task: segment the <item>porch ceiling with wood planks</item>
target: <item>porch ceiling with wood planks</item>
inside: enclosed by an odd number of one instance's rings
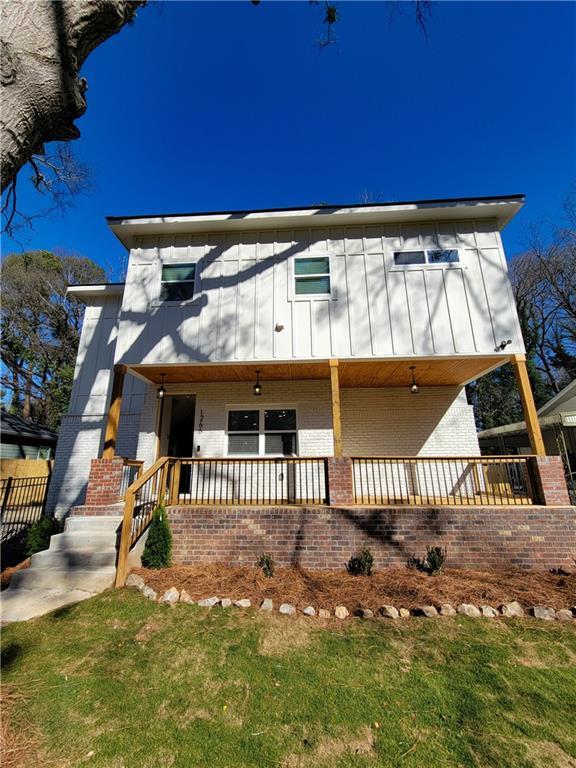
[[[410,366],[415,366],[415,377],[419,386],[463,385],[510,360],[506,355],[464,357],[354,360],[338,359],[339,381],[341,387],[390,387],[409,386],[411,382]],[[330,379],[330,361],[326,359],[300,362],[288,361],[237,363],[213,363],[153,365],[129,365],[127,370],[140,378],[156,384],[171,384],[219,382],[245,382],[255,380],[255,371],[259,368],[261,381]]]

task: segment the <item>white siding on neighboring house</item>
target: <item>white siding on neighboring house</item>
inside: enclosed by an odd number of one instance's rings
[[[116,363],[188,363],[198,361],[228,361],[327,358],[493,354],[500,341],[512,339],[507,353],[524,351],[507,273],[506,263],[496,224],[484,221],[311,229],[143,237],[131,253],[122,309]],[[326,256],[330,257],[331,295],[296,295],[294,289],[294,256]],[[162,264],[197,263],[195,299],[185,303],[164,304],[159,300]],[[456,263],[398,266],[393,262],[395,250],[458,249],[460,261]]]

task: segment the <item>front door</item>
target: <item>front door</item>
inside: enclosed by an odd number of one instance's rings
[[[194,454],[194,431],[195,409],[195,395],[184,395],[171,397],[171,405],[168,441],[168,456],[182,458],[192,458]],[[188,464],[182,464],[180,472],[179,494],[185,494],[189,492],[191,484],[191,476],[192,466]]]

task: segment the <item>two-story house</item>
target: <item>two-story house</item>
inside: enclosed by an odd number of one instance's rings
[[[542,483],[525,457],[481,460],[472,409],[466,399],[465,384],[510,361],[515,367],[534,456],[544,452],[524,362],[524,348],[500,233],[524,203],[522,195],[500,197],[108,218],[108,225],[130,253],[125,283],[76,286],[69,291],[87,302],[70,407],[62,423],[49,504],[59,517],[84,503],[93,506],[110,500],[105,489],[86,493],[92,459],[124,460],[121,496],[141,466],[146,478],[133,500],[137,511],[146,485],[149,500],[161,498],[175,507],[219,509],[221,520],[226,508],[380,505],[442,506],[532,504],[543,500]],[[546,503],[563,502],[562,491]]]

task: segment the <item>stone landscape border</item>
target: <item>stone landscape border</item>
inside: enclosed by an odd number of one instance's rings
[[[381,606],[376,613],[369,609],[360,608],[353,612],[353,616],[366,619],[379,617],[392,620],[414,617],[434,618],[461,615],[477,618],[493,618],[502,617],[507,618],[529,616],[543,620],[576,621],[576,606],[556,610],[545,606],[532,606],[526,609],[517,601],[501,604],[498,608],[485,604],[478,606],[468,603],[463,603],[455,607],[447,603],[437,605],[424,605],[409,609],[387,605]],[[251,608],[251,601],[245,598],[236,600],[214,596],[195,601],[184,589],[180,591],[173,586],[160,596],[137,574],[129,574],[125,587],[135,587],[148,599],[167,605],[174,605],[178,603],[193,604],[207,608],[217,607],[228,608],[234,606],[241,609]],[[317,609],[313,606],[307,606],[300,613],[305,616],[328,619],[333,617],[342,620],[352,615],[345,605],[336,605],[333,612],[324,608]],[[277,611],[282,615],[293,616],[300,612],[292,603],[281,603]],[[266,598],[260,604],[258,610],[262,613],[270,613],[274,611],[274,605],[272,599]]]

